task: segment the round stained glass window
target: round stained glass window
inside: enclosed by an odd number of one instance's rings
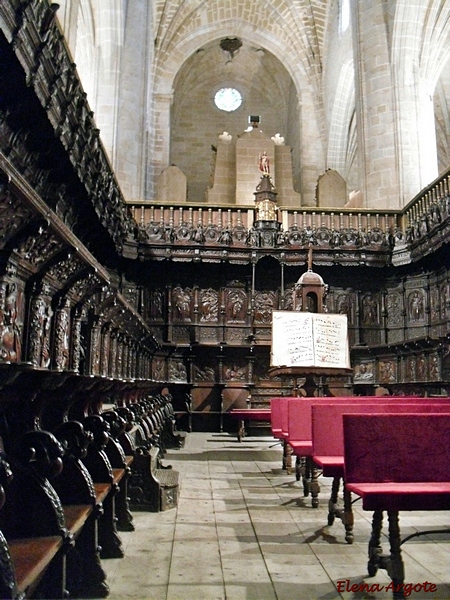
[[[221,110],[228,112],[232,112],[239,108],[242,103],[242,97],[239,91],[234,88],[229,87],[225,87],[218,90],[215,95],[214,98],[215,105]]]

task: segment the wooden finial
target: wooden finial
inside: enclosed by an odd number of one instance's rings
[[[310,244],[308,252],[308,270],[311,271],[312,269],[312,248],[311,244]]]

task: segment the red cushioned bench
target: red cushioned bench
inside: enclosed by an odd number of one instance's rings
[[[272,435],[282,443],[283,447],[283,452],[282,469],[287,471],[289,475],[291,473],[292,465],[292,458],[291,460],[292,451],[287,442],[288,434],[288,397],[280,397],[278,398],[272,398],[270,402],[271,418],[271,429]]]
[[[344,507],[340,508],[338,504],[338,497],[340,482],[344,477],[344,446],[343,415],[354,413],[362,414],[377,413],[441,413],[450,412],[450,398],[445,402],[436,399],[424,398],[417,398],[417,402],[401,403],[397,398],[392,402],[379,402],[375,404],[368,403],[356,404],[341,403],[317,404],[312,406],[312,423],[313,457],[314,464],[320,467],[324,476],[333,478],[331,493],[328,508],[328,526],[332,525],[336,517],[341,520],[345,528],[345,538],[348,543],[353,543],[353,518],[351,494],[343,483]]]
[[[361,496],[364,510],[373,511],[372,530],[368,553],[368,574],[373,577],[379,568],[386,569],[393,582],[394,597],[403,598],[402,587],[405,577],[400,545],[399,511],[450,510],[450,414],[425,414],[355,415],[343,415],[345,476],[346,484],[349,491]],[[380,538],[384,511],[388,512],[390,555],[383,555]]]
[[[296,480],[302,479],[304,496],[311,496],[312,507],[318,507],[320,487],[318,480],[319,471],[312,461],[313,450],[312,437],[312,406],[316,404],[329,404],[333,402],[356,404],[372,403],[376,402],[389,403],[397,402],[406,403],[421,401],[432,401],[437,399],[426,398],[420,398],[416,396],[351,396],[334,398],[326,397],[307,397],[289,398],[288,407],[288,442],[296,459]]]
[[[271,412],[270,408],[264,409],[248,409],[233,409],[228,413],[232,417],[238,419],[238,429],[237,434],[238,440],[240,443],[245,436],[245,421],[264,421],[271,422]]]

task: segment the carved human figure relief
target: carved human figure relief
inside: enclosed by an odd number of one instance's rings
[[[173,289],[173,300],[175,308],[175,319],[182,321],[191,321],[191,290],[187,289],[184,289],[178,286]]]
[[[363,299],[363,324],[370,325],[378,323],[378,306],[376,301],[372,294],[367,294]]]
[[[230,321],[234,321],[236,322],[245,320],[245,315],[246,293],[242,290],[232,290],[228,292],[228,301],[229,313]]]
[[[420,321],[424,319],[424,302],[423,293],[417,290],[415,290],[409,295],[408,300],[408,308],[410,320],[415,321]]]

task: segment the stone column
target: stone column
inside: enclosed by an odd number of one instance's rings
[[[355,92],[358,151],[360,159],[361,189],[363,193],[364,206],[371,209],[387,207],[394,209],[400,208],[400,190],[396,144],[395,104],[390,54],[389,32],[386,23],[388,19],[386,4],[367,0],[352,0],[351,12],[352,16],[353,41],[355,72]]]

